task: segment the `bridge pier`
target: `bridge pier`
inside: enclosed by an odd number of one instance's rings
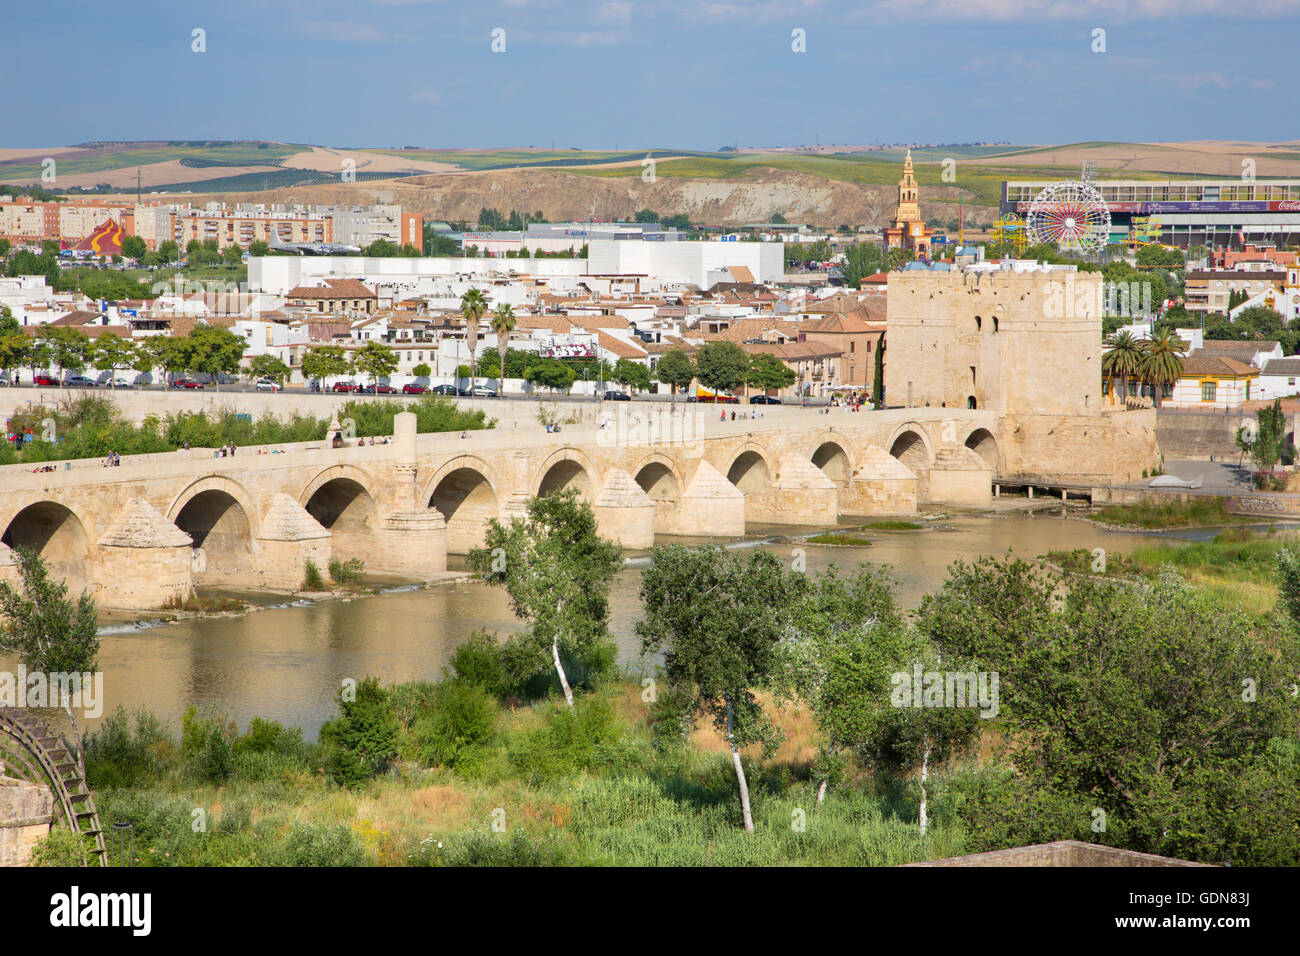
[[[860,460],[858,466],[841,492],[840,514],[860,516],[916,514],[919,479],[907,466],[878,446],[870,444]]]
[[[979,455],[964,446],[956,445],[944,445],[937,454],[929,472],[929,501],[962,507],[983,508],[992,504],[992,469]]]
[[[383,519],[374,535],[375,546],[368,561],[368,567],[376,571],[429,581],[447,569],[447,532],[445,518],[435,509],[425,509],[390,513]]]
[[[776,475],[766,490],[749,492],[746,497],[746,515],[749,520],[760,523],[803,525],[833,525],[838,521],[839,507],[839,486],[809,460],[792,456],[780,460]]]
[[[623,548],[647,549],[653,546],[655,527],[655,503],[625,470],[613,467],[609,472],[600,493],[593,504],[593,509],[601,536],[619,542]]]
[[[307,560],[313,561],[322,572],[327,569],[331,555],[329,531],[321,526],[298,502],[283,492],[275,494],[263,520],[258,538],[261,547],[258,555],[259,577],[263,587],[279,590],[299,590],[303,584]]]
[[[99,541],[93,564],[96,600],[107,606],[128,610],[157,609],[188,597],[194,586],[192,539],[143,498],[136,497],[131,499]]]
[[[695,535],[711,537],[740,537],[745,533],[746,495],[742,492],[706,460],[701,460],[694,475],[679,499],[676,510],[667,515],[666,534]]]

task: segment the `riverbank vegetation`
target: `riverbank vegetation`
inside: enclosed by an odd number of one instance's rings
[[[107,457],[111,451],[123,455],[169,452],[184,448],[216,448],[232,444],[239,447],[325,440],[330,419],[296,413],[281,416],[269,411],[255,419],[231,404],[213,412],[171,412],[149,415],[139,424],[129,421],[110,397],[88,394],[50,406],[37,405],[12,415],[6,433],[33,436],[16,450],[13,442],[0,443],[0,464]],[[420,433],[477,430],[495,426],[481,410],[462,410],[447,398],[426,394],[409,404],[387,399],[348,401],[339,411],[340,420],[352,419],[357,438],[391,436],[396,413],[409,410],[417,415],[417,429]]]
[[[1164,530],[1180,528],[1213,527],[1259,521],[1257,517],[1228,513],[1226,499],[1220,497],[1205,497],[1182,501],[1154,502],[1147,501],[1123,505],[1107,505],[1093,509],[1088,516],[1091,520],[1110,526],[1151,530]]]
[[[867,547],[871,546],[871,542],[867,539],[839,532],[825,532],[804,539],[809,543],[814,544],[838,546]]]
[[[1056,568],[1009,558],[953,563],[947,581],[911,615],[898,608],[889,571],[867,565],[810,576],[768,552],[656,547],[641,580],[643,664],[619,673],[607,627],[610,545],[597,537],[589,506],[569,492],[530,503],[527,515],[496,526],[472,564],[509,591],[523,630],[510,638],[478,633],[455,650],[442,680],[385,686],[373,678],[342,682],[335,716],[310,743],[299,730],[256,718],[243,732],[221,713],[187,712],[178,734],[147,714],[115,713],[87,742],[87,767],[104,819],[132,823],[141,865],[361,865],[884,865],[1071,838],[1209,863],[1241,865],[1300,865],[1300,703],[1292,695],[1300,603],[1300,554],[1279,537],[1275,551],[1244,536],[1227,536],[1206,556],[1127,576],[1138,562]],[[1236,553],[1239,563],[1276,576],[1279,598],[1275,612],[1256,615],[1184,579],[1181,572]]]

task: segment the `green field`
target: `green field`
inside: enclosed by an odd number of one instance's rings
[[[278,144],[233,143],[204,145],[160,143],[144,143],[137,145],[127,144],[121,149],[99,155],[67,158],[54,156],[58,175],[77,175],[121,169],[172,161],[192,161],[186,165],[234,166],[245,165],[278,165],[278,161],[299,151],[297,147]],[[0,180],[15,180],[39,178],[43,170],[40,163],[11,164],[0,162]]]

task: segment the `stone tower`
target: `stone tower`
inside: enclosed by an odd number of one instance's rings
[[[910,148],[905,158],[903,174],[898,187],[898,200],[890,226],[884,230],[886,248],[902,248],[912,250],[918,257],[929,256],[931,231],[926,227],[919,208],[919,189],[915,177]]]

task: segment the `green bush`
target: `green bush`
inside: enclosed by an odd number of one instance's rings
[[[331,558],[329,562],[329,573],[332,581],[337,585],[356,585],[361,583],[364,577],[366,565],[364,561],[358,558],[351,558],[344,561],[337,558]]]
[[[487,833],[477,832],[450,839],[434,862],[451,867],[477,866],[504,867],[548,867],[568,865],[574,862],[565,848],[556,837],[532,838],[521,829],[514,829],[508,834]]]
[[[234,771],[234,744],[237,737],[237,727],[225,717],[200,715],[196,707],[191,705],[182,717],[182,752],[188,769],[200,782],[219,783],[228,779]]]
[[[297,867],[356,867],[366,865],[365,853],[356,835],[345,825],[323,825],[295,824],[279,854],[281,865]]]
[[[497,722],[497,708],[494,700],[483,687],[460,680],[452,680],[439,685],[430,710],[415,721],[411,734],[415,758],[425,765],[458,768],[472,761],[477,754],[493,737]]]
[[[610,771],[629,767],[635,764],[638,755],[634,746],[625,740],[608,701],[598,697],[586,696],[576,699],[574,708],[558,707],[550,712],[543,727],[517,736],[509,742],[509,760],[518,773],[533,781],[540,782],[593,770]]]
[[[79,867],[87,865],[90,859],[87,853],[87,837],[64,827],[57,827],[39,841],[33,849],[29,865],[35,867]]]
[[[320,739],[325,752],[325,769],[336,783],[349,787],[357,787],[386,769],[390,761],[397,757],[400,728],[389,696],[374,677],[364,679],[355,689],[355,700],[348,700],[346,690],[339,692],[340,716],[321,727]]]
[[[304,578],[302,590],[307,591],[321,591],[325,590],[324,581],[320,569],[312,559],[308,558],[305,562],[304,569]]]
[[[176,746],[162,722],[152,714],[143,710],[135,712],[134,723],[125,709],[120,706],[105,719],[98,730],[88,735],[84,742],[88,783],[93,789],[133,787],[157,780],[176,762]]]

